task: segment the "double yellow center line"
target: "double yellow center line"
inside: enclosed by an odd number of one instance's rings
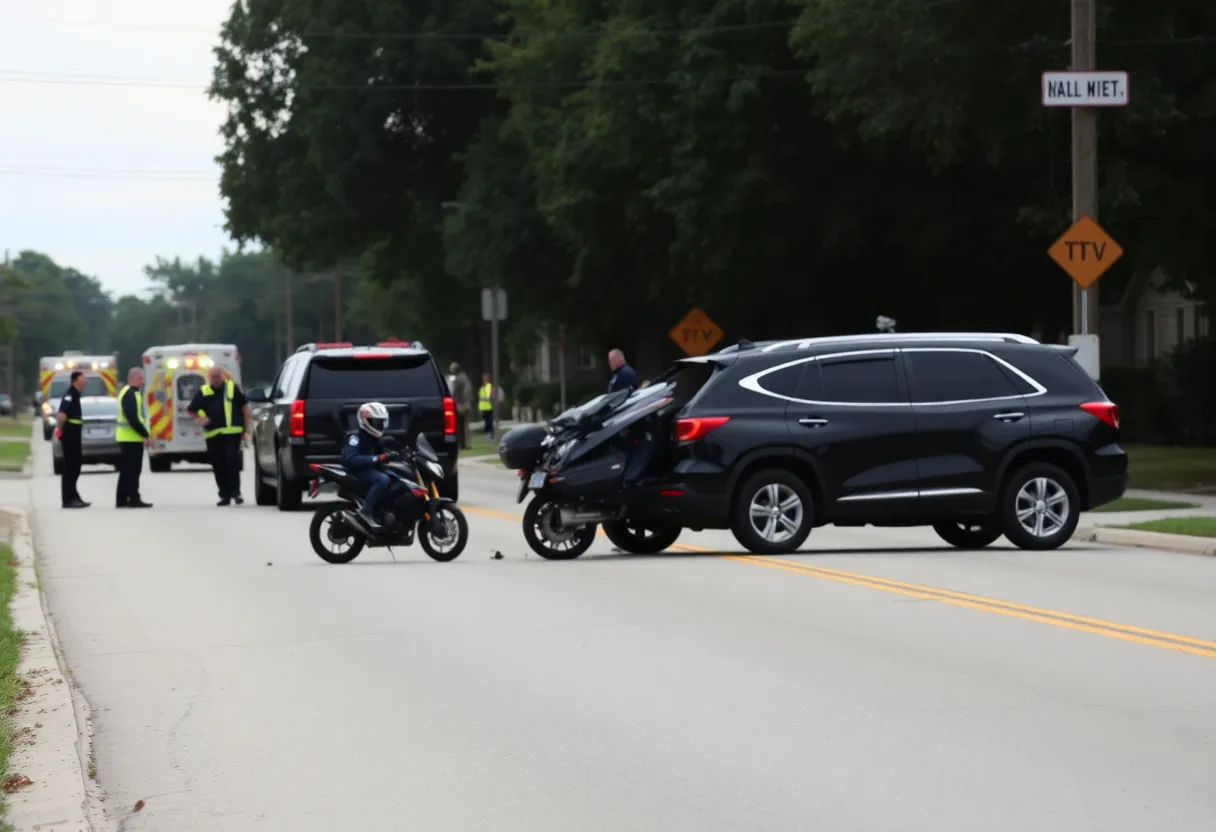
[[[774,557],[723,554],[715,550],[689,544],[675,543],[672,548],[680,551],[712,555],[743,564],[768,568],[924,600],[934,601],[984,612],[1022,619],[1134,643],[1216,659],[1216,642],[1089,617],[1001,600],[984,596],[916,584]],[[517,522],[522,520],[521,516],[491,509],[463,506],[466,512]]]

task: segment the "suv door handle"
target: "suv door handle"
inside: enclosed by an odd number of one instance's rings
[[[1015,422],[1025,417],[1025,414],[1021,412],[1005,412],[997,414],[992,418],[1006,422]]]
[[[812,427],[819,427],[828,424],[828,420],[819,418],[808,418],[799,419],[799,424]]]

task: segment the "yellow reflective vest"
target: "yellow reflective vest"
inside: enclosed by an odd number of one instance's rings
[[[487,383],[479,388],[479,395],[478,408],[480,412],[488,412],[493,410],[492,397],[493,391],[492,384]]]
[[[129,391],[135,396],[135,408],[140,424],[147,433],[147,427],[142,410],[142,396],[140,391],[132,389],[129,385],[125,385],[118,394],[118,412],[116,422],[115,439],[119,442],[134,442],[141,443],[146,440],[129,424],[123,405],[125,397]]]
[[[244,427],[238,425],[234,426],[232,420],[232,405],[235,389],[235,382],[229,378],[225,383],[223,399],[224,413],[223,425],[205,430],[204,435],[206,440],[222,434],[240,434],[244,432]],[[211,397],[215,391],[208,383],[200,387],[200,392],[204,398]],[[207,416],[213,427],[217,422],[215,415],[208,411]]]

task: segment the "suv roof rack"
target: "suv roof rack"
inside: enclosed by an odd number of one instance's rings
[[[805,349],[813,346],[881,341],[912,343],[919,341],[951,341],[955,340],[1014,343],[1033,345],[1041,343],[1027,336],[1013,333],[973,332],[876,333],[816,337],[767,342],[761,346],[762,351],[769,352],[785,348]]]
[[[305,352],[314,353],[320,350],[338,350],[336,349],[359,351],[393,349],[421,351],[426,351],[426,347],[419,341],[403,341],[394,337],[387,340],[378,342],[374,345],[356,345],[351,342],[315,342],[303,344],[294,351],[300,353]]]

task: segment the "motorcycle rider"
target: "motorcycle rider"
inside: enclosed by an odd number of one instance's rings
[[[355,478],[369,486],[358,513],[361,520],[374,532],[379,532],[382,528],[376,517],[379,501],[391,482],[390,477],[376,466],[396,455],[381,451],[381,440],[388,427],[389,415],[384,403],[373,401],[362,404],[357,413],[358,429],[347,434],[343,447],[342,456],[344,466]]]

